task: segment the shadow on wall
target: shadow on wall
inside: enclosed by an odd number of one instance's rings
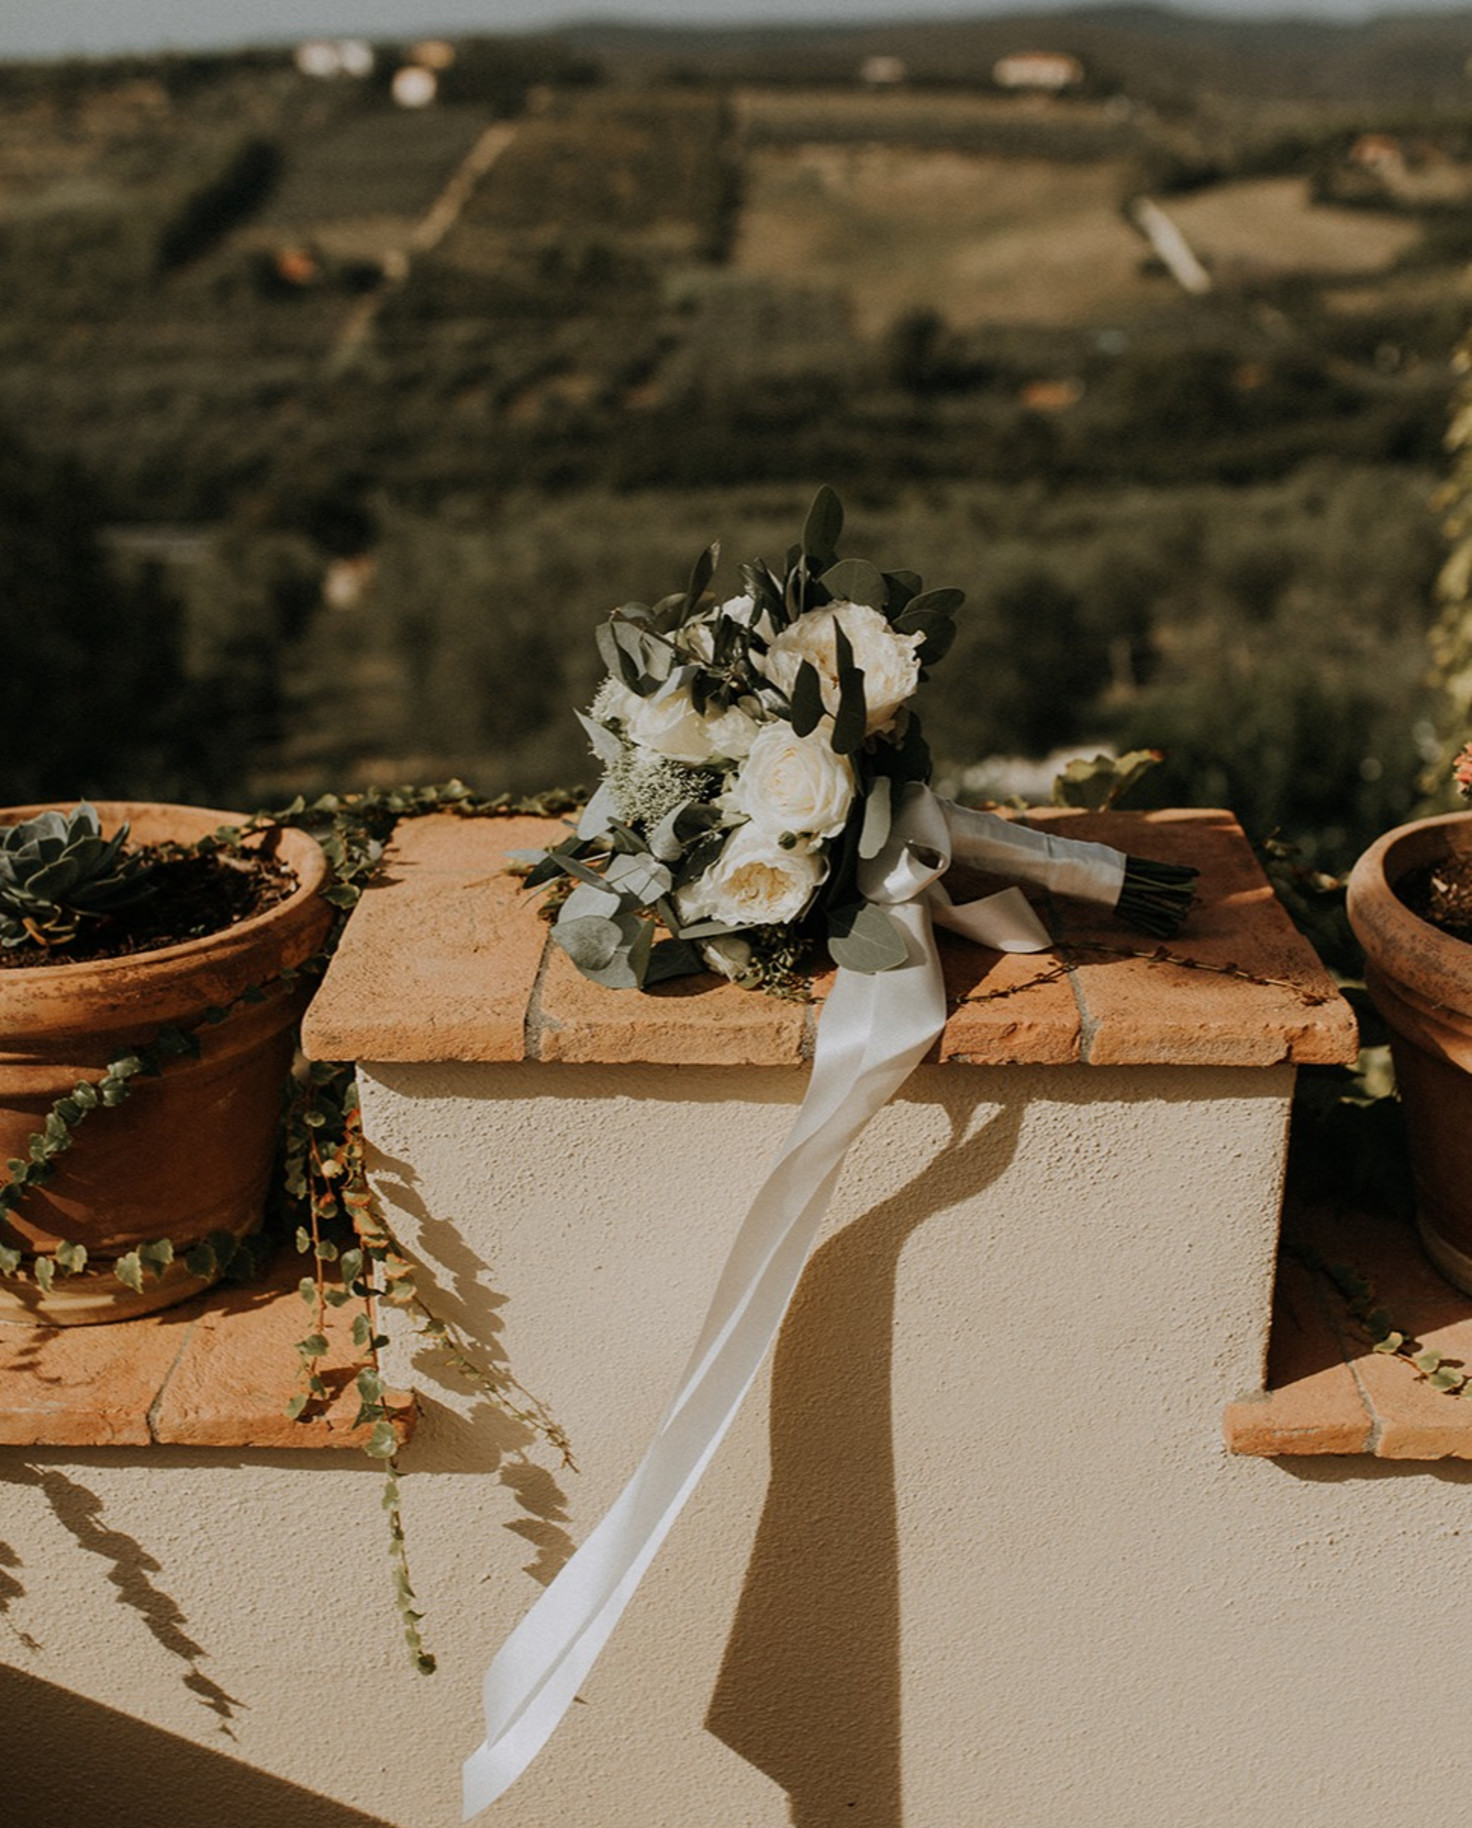
[[[5,1828],[58,1828],[62,1824],[106,1822],[109,1828],[159,1828],[160,1820],[186,1813],[190,1821],[209,1822],[216,1828],[258,1828],[261,1822],[279,1821],[296,1828],[390,1828],[389,1824],[19,1671],[0,1668],[0,1711],[10,1748],[31,1747],[31,1753],[7,1758]]]
[[[770,1484],[735,1621],[706,1725],[721,1741],[788,1790],[793,1828],[897,1828],[902,1821],[900,1576],[891,1390],[896,1285],[904,1244],[928,1219],[978,1192],[1004,1172],[1017,1150],[1021,1112],[1005,1109],[964,1142],[965,1114],[952,1111],[953,1141],[920,1176],[833,1236],[815,1252],[802,1278],[773,1357]]]

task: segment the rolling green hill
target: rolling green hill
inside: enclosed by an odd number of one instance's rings
[[[466,40],[434,107],[395,107],[388,45],[370,82],[312,80],[280,53],[0,68],[0,424],[56,492],[80,466],[141,626],[152,628],[175,682],[113,779],[56,736],[39,703],[12,732],[28,793],[158,791],[222,798],[414,772],[531,789],[584,772],[566,703],[590,689],[590,626],[621,595],[663,590],[707,537],[757,543],[828,479],[869,523],[974,591],[970,672],[938,681],[935,726],[957,772],[986,752],[1170,733],[1173,793],[1233,797],[1263,826],[1305,815],[1346,845],[1411,792],[1436,529],[1429,507],[1472,251],[1472,20],[1443,15],[1358,26],[1230,23],[1141,7],[983,21],[777,32],[574,29],[548,40]],[[1001,53],[1054,47],[1082,60],[1083,82],[1058,97],[1001,93],[989,73]],[[1138,226],[1142,197],[1164,207],[1204,275],[1191,291]],[[21,615],[0,636],[10,677],[44,666],[45,644]],[[903,58],[909,79],[877,88],[856,73],[875,54]]]

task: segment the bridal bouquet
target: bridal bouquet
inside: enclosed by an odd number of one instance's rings
[[[641,1462],[621,1495],[501,1647],[484,1681],[485,1738],[463,1767],[466,1819],[504,1793],[555,1730],[734,1417],[783,1320],[849,1146],[925,1056],[947,1021],[946,985],[932,924],[945,924],[983,945],[1038,952],[1053,942],[1017,886],[957,907],[941,880],[953,859],[1111,908],[1158,936],[1173,932],[1190,903],[1192,872],[944,802],[926,786],[930,762],[911,701],[928,668],[952,645],[960,590],[925,590],[918,576],[836,556],[843,515],[832,490],[822,489],[781,575],[759,562],[741,567],[741,592],[721,599],[709,590],[718,552],[703,554],[684,594],[618,609],[597,633],[608,675],[583,721],[605,770],[602,783],[566,840],[523,857],[531,884],[560,885],[554,938],[587,976],[606,986],[634,986],[710,965],[744,982],[782,990],[800,968],[804,945],[824,938],[839,969],[822,1012],[804,1104],[744,1218],[682,1380]]]
[[[864,891],[866,868],[886,852],[897,811],[930,776],[930,755],[911,701],[927,672],[951,647],[962,590],[925,588],[919,575],[836,554],[844,513],[832,489],[823,488],[781,574],[759,560],[740,567],[741,592],[719,601],[711,590],[720,548],[702,553],[683,594],[617,608],[596,635],[609,674],[582,721],[604,770],[601,784],[568,838],[549,850],[522,854],[529,888],[562,882],[553,937],[588,978],[610,987],[637,987],[708,968],[748,985],[783,988],[811,944],[821,940],[838,966],[870,974],[905,963],[907,942],[884,905]],[[986,837],[964,849],[965,861],[1068,891],[1040,862],[1074,850],[1103,850],[1033,833],[1007,820],[938,804]],[[1160,936],[1174,931],[1190,900],[1189,871],[1124,858],[1108,893],[1123,914]]]

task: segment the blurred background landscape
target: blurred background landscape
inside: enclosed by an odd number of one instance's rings
[[[844,550],[967,589],[961,638],[926,690],[924,719],[946,789],[1009,793],[1061,750],[1160,746],[1154,801],[1231,805],[1258,839],[1277,829],[1331,869],[1411,810],[1437,737],[1426,644],[1445,547],[1438,520],[1455,352],[1472,294],[1472,13],[1390,16],[1364,23],[1219,19],[1137,6],[920,24],[719,28],[589,25],[533,36],[321,40],[253,49],[0,63],[0,759],[13,802],[91,794],[249,807],[320,790],[461,776],[483,794],[572,785],[593,773],[573,712],[597,686],[593,627],[617,603],[679,588],[702,546],[781,559],[819,482],[837,487],[849,514]]]

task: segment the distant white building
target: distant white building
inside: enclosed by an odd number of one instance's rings
[[[1010,54],[998,60],[992,71],[993,81],[1000,87],[1012,89],[1028,89],[1055,92],[1080,84],[1084,77],[1083,65],[1077,57],[1064,53],[1035,51]]]
[[[396,71],[392,80],[391,91],[394,102],[404,108],[423,108],[433,103],[437,95],[438,79],[434,72],[419,65],[411,64],[403,66]]]
[[[372,74],[375,60],[372,48],[367,41],[360,39],[333,40],[314,39],[304,41],[297,46],[294,55],[295,66],[301,74],[318,79],[332,79],[342,76],[362,79]]]
[[[862,82],[871,87],[891,87],[900,85],[907,80],[908,70],[904,60],[895,55],[881,54],[868,56],[860,66],[859,76]]]
[[[433,71],[443,71],[452,67],[456,61],[457,51],[453,44],[443,39],[423,39],[412,45],[408,53],[408,62]]]

